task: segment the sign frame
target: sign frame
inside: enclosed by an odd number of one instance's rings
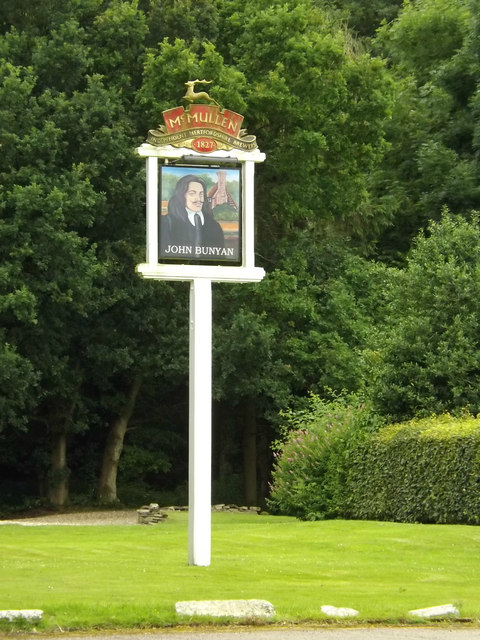
[[[185,147],[155,146],[144,142],[137,150],[138,155],[146,159],[146,262],[137,265],[136,271],[143,278],[187,281],[197,278],[205,278],[219,282],[260,282],[265,275],[264,268],[255,267],[254,242],[254,180],[255,164],[265,161],[265,154],[257,150],[245,151],[237,149],[216,151],[215,156],[202,154]],[[159,161],[165,165],[174,164],[178,161],[211,167],[220,167],[238,163],[241,167],[242,199],[242,245],[241,250],[242,258],[239,266],[179,264],[164,264],[159,262],[158,228],[159,220],[158,194],[159,184],[158,177]]]

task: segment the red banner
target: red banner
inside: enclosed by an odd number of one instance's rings
[[[192,104],[186,110],[181,106],[163,112],[163,116],[167,133],[175,133],[201,127],[207,127],[224,133],[234,137],[239,137],[240,132],[243,121],[243,116],[227,109],[220,110],[219,106],[198,104]]]

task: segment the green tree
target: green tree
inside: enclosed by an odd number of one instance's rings
[[[146,5],[145,10],[148,18],[149,34],[147,44],[154,49],[157,44],[167,39],[172,42],[179,38],[185,41],[190,45],[208,42],[215,43],[221,27],[220,10],[222,2],[217,0],[162,0],[150,0]]]
[[[363,389],[370,358],[368,352],[370,334],[385,304],[382,297],[384,270],[356,255],[340,239],[330,238],[313,245],[305,242],[281,269],[270,272],[262,282],[252,287],[223,288],[215,301],[216,317],[215,332],[215,397],[227,410],[221,412],[218,438],[237,442],[234,452],[244,450],[243,478],[245,482],[245,494],[252,503],[259,487],[265,489],[268,479],[264,468],[269,466],[269,443],[277,437],[280,411],[303,405],[310,391],[327,398],[336,393],[359,391]],[[231,471],[240,469],[224,464]]]
[[[165,339],[168,320],[164,309],[176,307],[166,303],[171,289],[141,282],[134,274],[134,265],[143,258],[144,231],[142,162],[133,155],[138,138],[131,106],[135,82],[140,83],[137,55],[141,50],[145,23],[134,2],[113,3],[97,15],[80,10],[75,3],[62,5],[65,13],[63,21],[52,15],[52,28],[43,27],[39,36],[33,27],[20,32],[13,27],[0,41],[2,56],[2,159],[2,227],[5,277],[2,281],[2,320],[5,327],[5,357],[33,383],[28,394],[22,385],[12,385],[7,417],[29,406],[30,412],[26,421],[33,443],[52,454],[38,456],[38,475],[50,469],[49,499],[60,506],[68,497],[67,443],[95,425],[109,425],[105,460],[113,462],[109,470],[103,464],[98,495],[112,501],[117,498],[112,482],[118,463],[118,451],[112,455],[112,441],[121,445],[142,377],[157,376],[167,369],[162,358],[176,346],[181,367],[184,336]],[[122,41],[122,59],[113,56]]]
[[[429,224],[428,235],[420,234],[407,258],[406,269],[400,270],[392,269],[388,287],[389,306],[384,329],[379,335],[371,394],[381,412],[399,420],[449,411],[457,412],[466,407],[475,415],[480,409],[479,383],[480,367],[479,321],[480,267],[480,235],[477,215],[467,219],[445,213],[441,221]]]
[[[3,316],[4,338],[26,362],[27,367],[36,372],[37,386],[31,389],[29,406],[36,405],[35,420],[48,424],[49,435],[54,441],[54,475],[66,478],[64,455],[65,434],[71,423],[73,408],[78,404],[79,380],[77,369],[69,362],[68,353],[74,347],[75,333],[65,334],[65,326],[75,327],[77,321],[91,309],[95,299],[93,285],[98,265],[94,249],[82,235],[81,230],[88,222],[88,208],[98,206],[103,200],[103,195],[95,193],[83,167],[71,163],[64,167],[62,155],[66,148],[65,132],[54,122],[65,106],[64,96],[55,96],[50,90],[35,96],[38,80],[31,70],[4,61],[2,65],[1,90],[6,98],[2,103],[2,157],[1,161],[2,187],[2,218],[5,242],[1,246],[3,267],[10,277],[2,282]],[[18,44],[22,38],[13,33],[7,44]]]
[[[232,59],[248,80],[248,103],[246,114],[249,128],[257,133],[260,148],[267,153],[268,162],[258,170],[257,206],[262,215],[258,217],[259,254],[275,262],[284,242],[288,242],[298,233],[305,233],[315,243],[331,226],[366,243],[387,221],[384,216],[377,215],[367,189],[369,174],[379,161],[384,151],[383,126],[391,105],[390,77],[381,61],[355,50],[344,29],[325,12],[315,8],[310,2],[304,1],[296,4],[280,3],[254,12],[252,2],[245,5],[245,26],[230,45]],[[238,17],[230,20],[238,28]]]
[[[369,198],[368,187],[370,171],[381,159],[384,147],[383,124],[390,107],[390,77],[382,62],[356,50],[342,27],[311,2],[287,3],[227,2],[221,10],[221,26],[215,45],[173,38],[171,33],[146,55],[143,85],[137,95],[137,104],[144,122],[151,113],[155,122],[161,122],[161,112],[183,95],[185,77],[214,79],[211,94],[221,103],[244,114],[248,130],[257,134],[260,149],[267,153],[268,162],[258,168],[256,202],[259,258],[271,274],[259,287],[224,287],[215,304],[220,321],[216,328],[216,395],[220,403],[218,435],[225,433],[225,407],[239,407],[228,431],[245,451],[245,473],[248,501],[254,500],[256,459],[258,452],[268,448],[278,409],[309,388],[329,384],[334,387],[357,386],[360,367],[352,364],[358,354],[347,346],[351,336],[345,328],[335,331],[332,318],[342,315],[341,306],[350,302],[349,294],[329,280],[330,293],[323,293],[324,281],[316,282],[319,259],[329,242],[341,244],[347,234],[352,234],[363,249],[388,221]],[[321,318],[323,296],[330,298],[329,323]],[[176,4],[188,13],[187,2]],[[308,266],[302,262],[307,251]]]
[[[370,2],[363,2],[356,0],[334,0],[334,2],[320,2],[320,4],[330,6],[337,7],[341,14],[346,20],[349,28],[362,37],[371,37],[375,36],[376,31],[384,21],[388,23],[395,19],[403,4],[401,0],[373,0]]]
[[[375,42],[376,50],[384,55],[400,78],[392,119],[388,127],[387,136],[391,144],[381,167],[375,173],[372,187],[377,199],[395,214],[394,223],[381,239],[379,251],[391,260],[399,259],[408,249],[410,241],[432,219],[439,220],[443,206],[447,206],[452,213],[463,213],[480,205],[478,146],[475,136],[475,103],[480,72],[475,33],[473,4],[463,0],[452,2],[426,0],[420,3],[405,3],[397,20],[380,28]]]

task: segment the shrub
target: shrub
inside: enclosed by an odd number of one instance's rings
[[[270,495],[267,504],[271,511],[310,520],[336,517],[342,514],[346,498],[345,491],[346,484],[345,480],[350,452],[354,442],[363,439],[364,435],[376,427],[377,421],[367,406],[355,398],[342,397],[332,401],[326,401],[313,394],[307,410],[285,413],[284,439],[274,444],[275,461],[273,470]]]
[[[456,418],[445,414],[439,416],[390,425],[371,435],[367,441],[359,443],[353,453],[346,481],[346,515],[352,518],[386,520],[406,522],[480,524],[480,420],[471,416]]]

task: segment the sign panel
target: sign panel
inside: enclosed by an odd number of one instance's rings
[[[159,203],[158,209],[159,217],[158,231],[159,235],[159,262],[224,264],[237,265],[242,264],[242,199],[241,168],[179,165],[162,165],[159,170],[160,174]]]

